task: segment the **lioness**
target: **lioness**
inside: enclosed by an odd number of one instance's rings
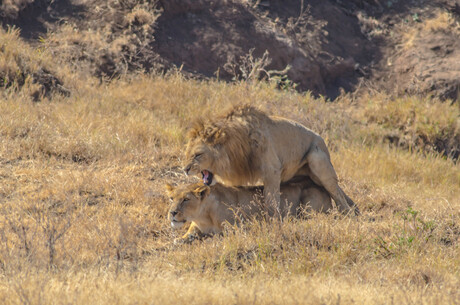
[[[190,240],[196,233],[200,236],[219,233],[223,230],[223,223],[235,224],[238,219],[247,219],[268,212],[259,203],[258,196],[262,191],[262,187],[228,187],[218,183],[212,186],[208,186],[201,183],[194,183],[180,186],[176,188],[168,184],[166,188],[172,203],[169,211],[168,218],[173,228],[180,228],[188,221],[192,222],[187,232],[177,242]],[[302,212],[312,210],[320,212],[325,212],[332,209],[331,197],[323,188],[309,182],[307,178],[300,183],[290,183],[281,187],[281,207],[280,214],[284,216],[291,215],[295,216]]]
[[[337,206],[346,211],[353,209],[358,213],[355,203],[345,194],[338,184],[338,178],[330,160],[330,155],[323,139],[317,134],[299,123],[283,118],[270,116],[248,105],[236,107],[227,114],[208,121],[199,120],[189,132],[186,153],[187,165],[183,168],[187,175],[197,175],[201,173],[204,184],[210,184],[215,178],[220,182],[229,186],[235,186],[256,185],[261,182],[264,186],[264,196],[266,203],[273,203],[276,209],[280,207],[280,184],[289,180],[295,176],[304,175],[308,176],[317,184],[324,187],[334,200]]]

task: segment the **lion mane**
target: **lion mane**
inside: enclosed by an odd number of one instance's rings
[[[225,115],[216,117],[215,119],[208,121],[201,119],[197,120],[187,134],[187,139],[202,139],[206,143],[214,147],[225,147],[218,152],[226,156],[219,158],[219,161],[214,163],[215,166],[226,171],[226,180],[230,180],[236,185],[252,185],[257,183],[259,174],[258,169],[260,160],[258,160],[258,148],[262,146],[263,139],[261,135],[257,130],[260,122],[269,120],[268,116],[259,110],[249,105],[242,105],[234,108]]]

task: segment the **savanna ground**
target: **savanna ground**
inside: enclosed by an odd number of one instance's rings
[[[348,304],[352,303],[397,304],[460,304],[460,167],[458,160],[460,137],[460,103],[442,102],[436,98],[408,96],[397,98],[375,91],[368,94],[343,94],[333,103],[287,88],[280,90],[277,82],[244,81],[231,83],[190,80],[173,70],[166,74],[148,73],[128,73],[106,82],[88,72],[88,67],[75,64],[73,44],[60,44],[68,56],[57,56],[52,47],[58,36],[43,37],[43,44],[34,48],[20,39],[18,29],[0,31],[1,66],[0,111],[0,299],[3,304],[284,304]],[[210,117],[238,103],[250,103],[270,113],[297,120],[322,135],[326,140],[342,187],[356,202],[363,215],[353,218],[336,214],[317,214],[306,220],[255,222],[227,230],[224,235],[184,245],[174,245],[172,241],[182,233],[170,229],[166,216],[169,204],[164,189],[165,182],[182,183],[194,180],[184,176],[181,170],[186,131],[192,121],[199,117]],[[98,41],[75,31],[76,40]]]

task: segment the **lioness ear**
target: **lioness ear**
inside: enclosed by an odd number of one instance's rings
[[[166,183],[165,185],[166,191],[169,197],[170,196],[171,196],[174,190],[175,190],[174,186],[170,185],[172,184]]]
[[[210,190],[209,186],[207,186],[203,185],[195,189],[194,192],[193,192],[196,197],[201,199],[202,200],[209,194]]]

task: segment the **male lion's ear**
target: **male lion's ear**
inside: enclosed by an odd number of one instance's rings
[[[214,142],[216,144],[223,144],[225,142],[226,138],[226,132],[222,130],[219,130],[216,134]]]
[[[223,129],[216,127],[208,127],[205,132],[206,134],[206,138],[207,142],[212,144],[214,145],[218,144],[222,144],[225,142],[226,138],[226,133]]]
[[[202,201],[210,192],[210,187],[205,185],[204,185],[195,189],[194,192],[193,192],[196,197],[201,199]]]

